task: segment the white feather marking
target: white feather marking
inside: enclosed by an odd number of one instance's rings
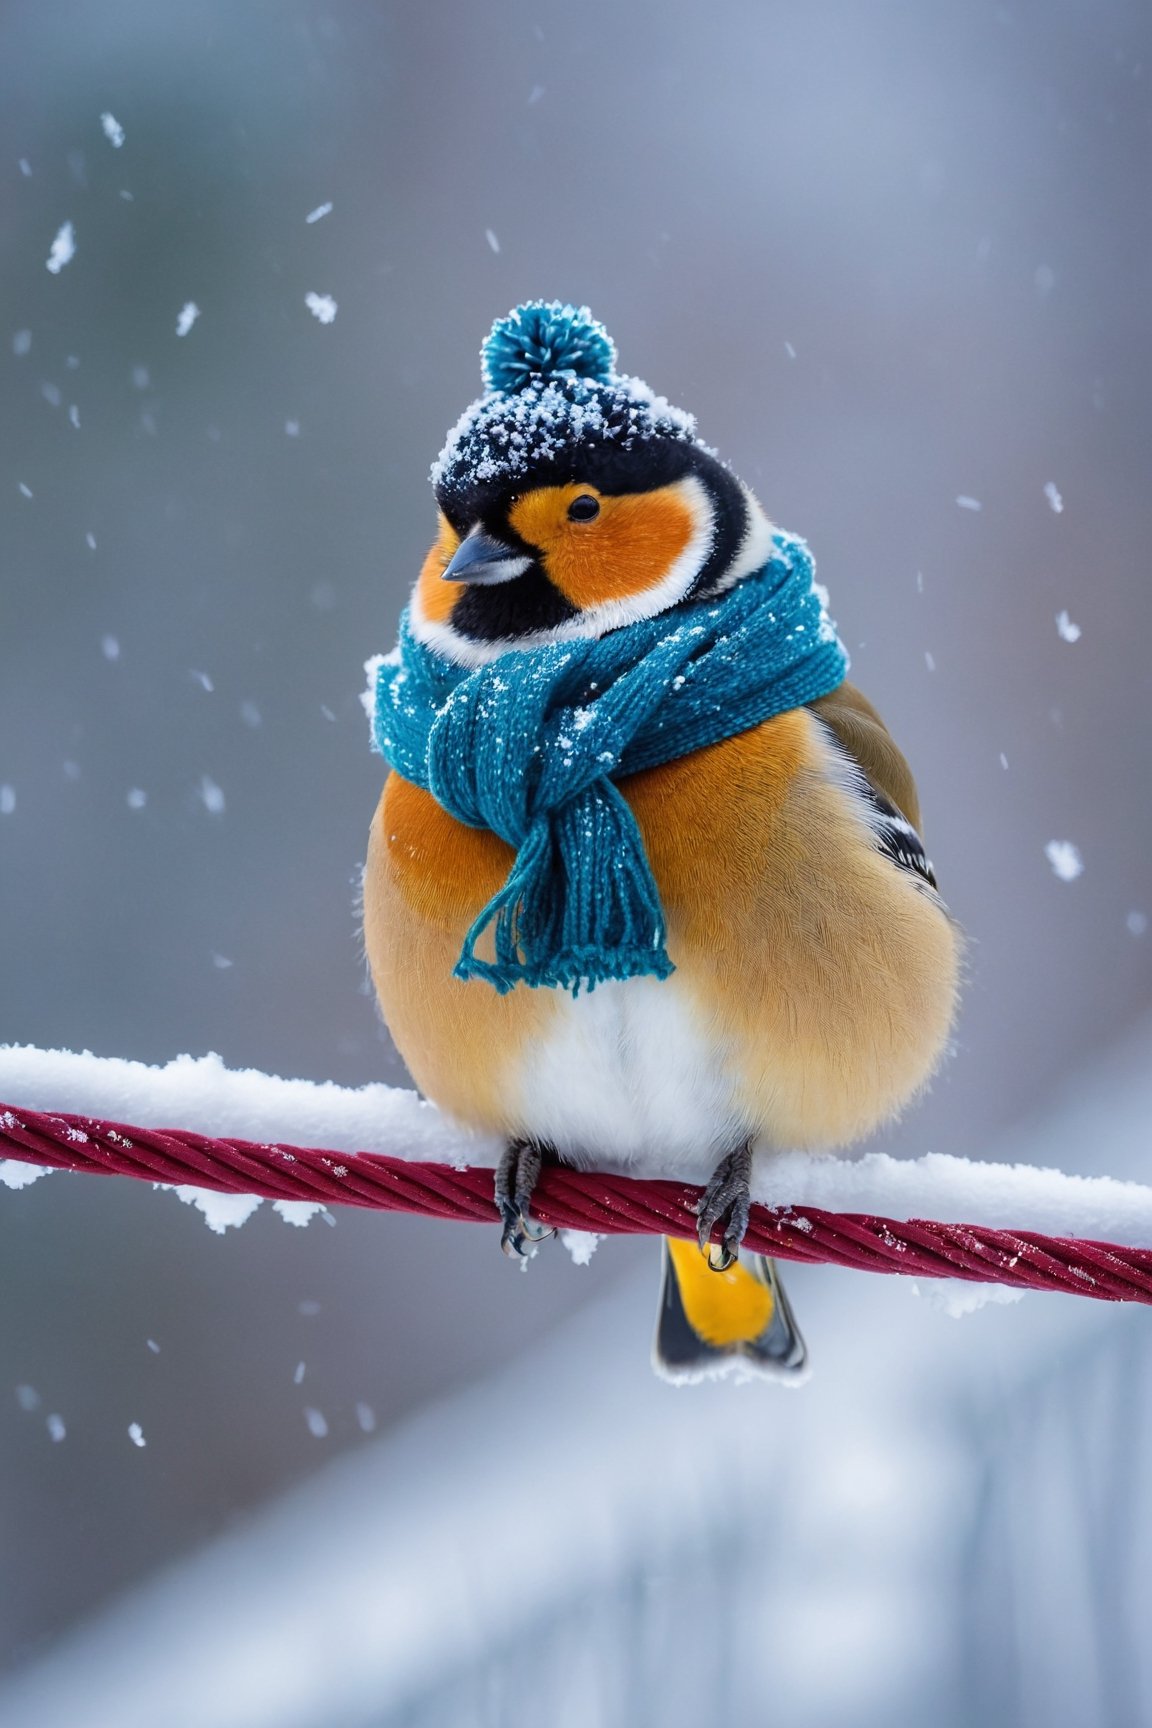
[[[773,539],[774,527],[751,490],[740,482],[746,509],[746,523],[745,532],[732,562],[715,583],[708,587],[708,596],[724,593],[745,577],[762,569],[770,560],[775,549]]]
[[[518,1087],[522,1131],[556,1148],[565,1162],[622,1168],[658,1157],[666,1174],[705,1181],[719,1157],[746,1138],[752,1127],[739,1101],[724,1047],[675,976],[668,980],[641,978],[601,983],[593,992],[562,1000],[551,1036],[526,1056]]]

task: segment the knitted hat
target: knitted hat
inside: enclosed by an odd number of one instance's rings
[[[525,303],[495,323],[481,350],[484,395],[472,404],[453,427],[430,475],[438,491],[509,481],[580,445],[585,451],[614,447],[624,450],[657,440],[697,444],[695,419],[652,392],[644,381],[615,372],[616,348],[604,328],[585,307],[536,300]]]

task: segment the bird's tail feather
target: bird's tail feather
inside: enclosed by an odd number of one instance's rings
[[[712,1270],[694,1242],[668,1238],[664,1242],[662,1295],[653,1355],[656,1373],[673,1382],[695,1381],[728,1373],[756,1374],[798,1382],[807,1368],[807,1351],[773,1260],[754,1255],[722,1272]]]

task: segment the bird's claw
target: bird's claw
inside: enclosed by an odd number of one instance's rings
[[[529,1208],[542,1165],[542,1149],[530,1141],[513,1141],[505,1149],[495,1175],[495,1200],[502,1222],[501,1248],[509,1258],[523,1260],[530,1256],[530,1247],[554,1234],[554,1230],[532,1218]]]
[[[735,1264],[748,1223],[750,1206],[751,1146],[746,1143],[722,1159],[716,1168],[697,1206],[698,1243],[712,1270],[722,1272]],[[712,1234],[719,1227],[721,1231],[719,1244],[711,1242]]]

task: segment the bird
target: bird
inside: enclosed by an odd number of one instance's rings
[[[742,1252],[754,1173],[779,1150],[843,1151],[898,1115],[927,1085],[950,1047],[964,946],[926,853],[914,776],[875,708],[846,678],[847,662],[805,543],[777,528],[752,491],[699,435],[694,418],[616,367],[616,345],[586,307],[537,299],[497,320],[482,348],[483,391],[458,420],[432,470],[438,532],[416,579],[395,652],[374,667],[374,740],[390,767],[370,830],[363,884],[364,946],[382,1018],[419,1089],[452,1118],[503,1141],[494,1192],[507,1254],[527,1257],[546,1233],[530,1210],[545,1161],[702,1180],[697,1240],[665,1240],[653,1366],[673,1382],[737,1373],[798,1381],[809,1356],[775,1262]]]

